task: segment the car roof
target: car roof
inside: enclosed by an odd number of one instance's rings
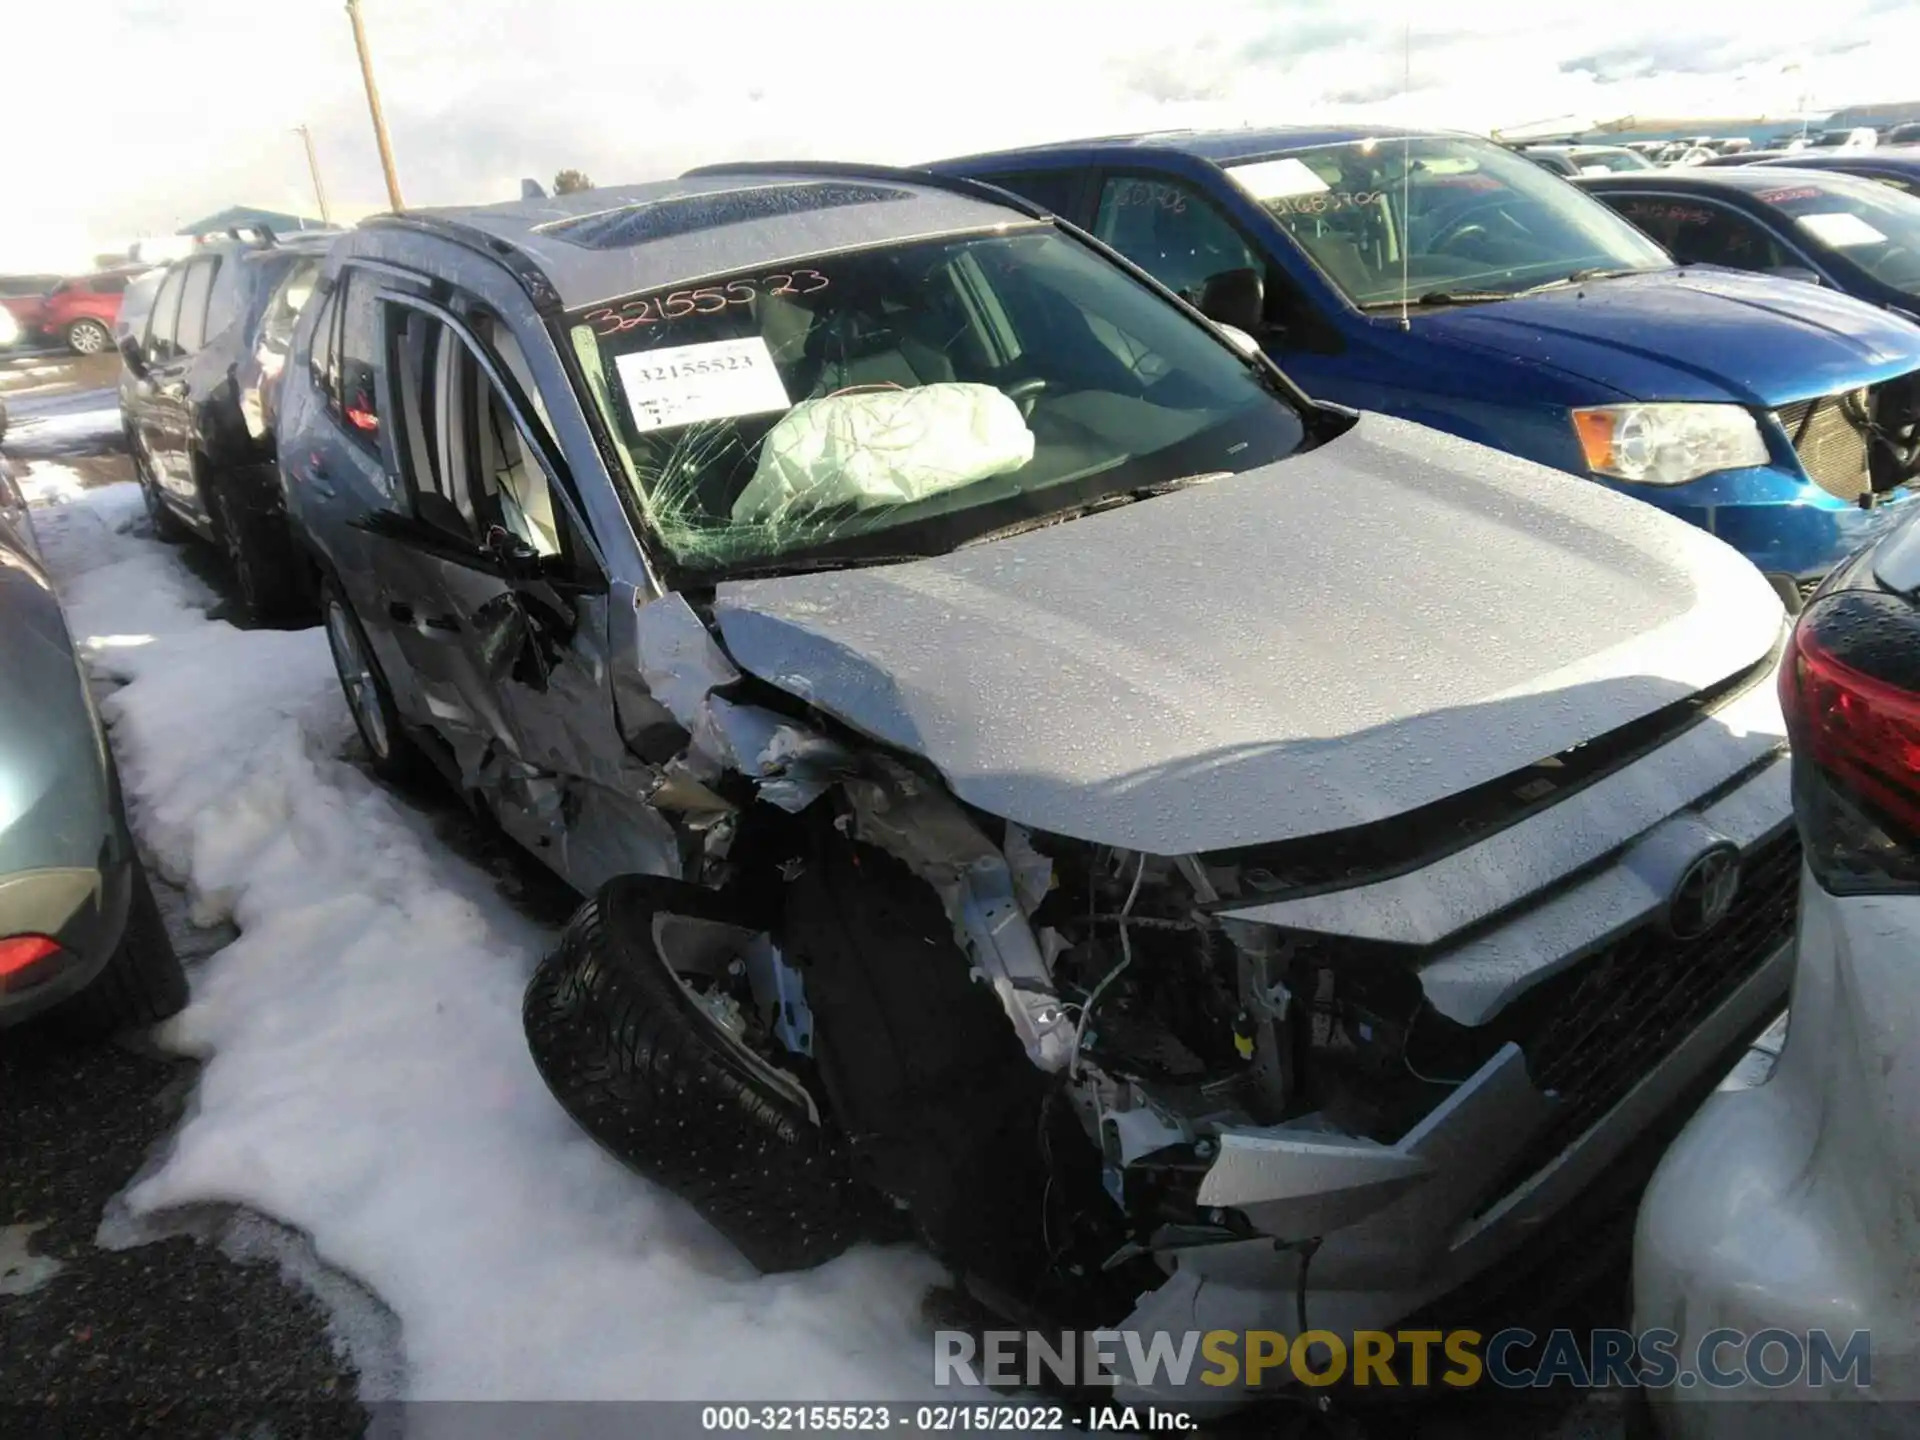
[[[962,156],[931,163],[946,169],[984,160],[1000,161],[1030,156],[1039,160],[1066,151],[1159,151],[1191,155],[1225,165],[1292,150],[1386,138],[1481,138],[1457,132],[1405,129],[1401,127],[1321,124],[1214,130],[1173,130],[1067,140],[1016,149]]]
[[[1788,164],[1805,164],[1807,168],[1841,169],[1858,164],[1877,164],[1891,169],[1920,171],[1920,145],[1903,145],[1894,146],[1877,146],[1871,149],[1793,153],[1780,159],[1770,159],[1762,163],[1772,166]]]
[[[832,174],[770,164],[763,169],[747,169],[478,206],[416,210],[363,222],[363,229],[416,228],[470,238],[477,232],[490,250],[533,262],[567,309],[703,277],[786,263],[838,250],[1023,223],[1030,217],[1009,205],[954,189],[927,175],[918,179],[880,167],[846,167]]]
[[[1650,171],[1620,172],[1605,176],[1582,176],[1577,181],[1586,189],[1629,189],[1651,185],[1666,187],[1681,185],[1695,188],[1753,193],[1777,190],[1797,180],[1829,182],[1836,178],[1824,170],[1797,170],[1792,167],[1770,165],[1741,167],[1691,167]]]

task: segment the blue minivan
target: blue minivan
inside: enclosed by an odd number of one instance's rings
[[[1879,533],[1920,467],[1920,326],[1855,300],[1790,279],[1677,263],[1654,242],[1581,190],[1500,145],[1462,134],[1305,128],[1169,133],[1080,141],[938,162],[927,168],[994,183],[1080,225],[1220,322],[1250,334],[1312,395],[1349,406],[1390,413],[1482,442],[1639,496],[1722,537],[1765,570],[1791,609],[1838,560]]]

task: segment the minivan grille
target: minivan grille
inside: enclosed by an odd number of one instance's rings
[[[1692,941],[1674,941],[1649,924],[1590,958],[1575,971],[1571,989],[1539,1032],[1523,1046],[1533,1084],[1561,1101],[1555,1119],[1518,1155],[1489,1196],[1488,1206],[1548,1164],[1615,1105],[1795,933],[1801,855],[1798,834],[1790,828],[1743,858],[1740,888],[1732,912],[1713,931]]]
[[[1848,414],[1848,395],[1822,397],[1781,406],[1773,413],[1785,430],[1807,475],[1822,489],[1842,500],[1857,500],[1871,491],[1867,437],[1864,427]],[[1861,413],[1865,413],[1866,392],[1859,392]]]

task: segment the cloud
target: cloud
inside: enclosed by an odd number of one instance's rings
[[[897,161],[1064,136],[1196,124],[1276,123],[1352,112],[1474,130],[1561,114],[1706,113],[1731,104],[1786,113],[1805,91],[1819,106],[1905,97],[1920,38],[1920,7],[1877,0],[1833,0],[1787,43],[1742,0],[1693,0],[1678,22],[1670,0],[1614,0],[1598,25],[1591,4],[1546,0],[1529,7],[1461,0],[1442,19],[1410,0],[1196,0],[1156,17],[1092,0],[982,0],[937,7],[877,0],[454,0],[362,0],[406,198],[414,206],[513,198],[519,179],[577,165],[603,184],[650,178],[705,161],[756,156],[820,156]],[[84,232],[92,245],[176,225],[236,201],[311,211],[314,204],[295,124],[310,125],[332,200],[349,215],[386,205],[349,27],[338,0],[71,0],[16,7],[8,22],[11,54],[64,55],[84,35],[88,99],[76,100],[70,71],[44,63],[9,70],[9,223],[0,229],[0,265],[37,238]]]

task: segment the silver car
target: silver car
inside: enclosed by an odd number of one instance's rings
[[[0,1029],[45,1012],[74,1031],[97,1034],[157,1022],[178,1010],[186,1000],[186,983],[126,825],[110,750],[52,586],[41,568],[28,512],[4,459],[0,459]]]
[[[1002,192],[970,182],[854,166],[700,172],[670,183],[372,220],[336,245],[300,324],[284,390],[279,450],[294,528],[314,563],[345,694],[376,772],[437,771],[589,900],[526,993],[532,1053],[560,1103],[618,1156],[690,1200],[763,1270],[818,1264],[863,1236],[911,1230],[1004,1313],[1141,1331],[1381,1329],[1517,1262],[1689,1107],[1786,994],[1798,868],[1773,674],[1785,630],[1779,601],[1751,565],[1711,536],[1599,487],[1410,423],[1313,404],[1264,358],[1087,236]]]

